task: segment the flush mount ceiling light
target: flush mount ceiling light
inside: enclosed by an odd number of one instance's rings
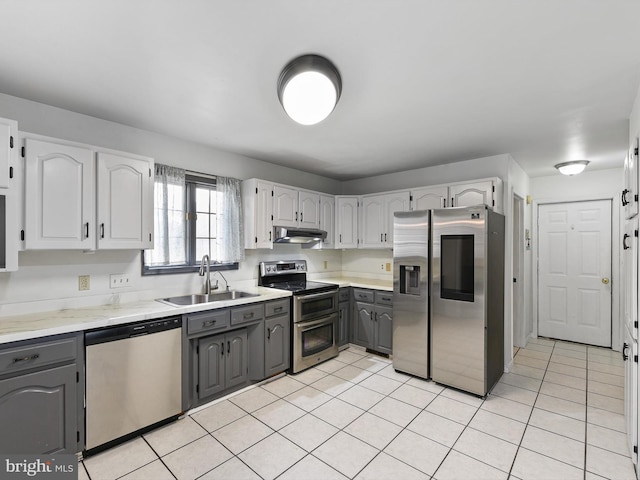
[[[304,125],[314,125],[325,119],[334,109],[341,94],[341,77],[335,66],[326,58],[316,55],[308,54],[296,58],[287,64],[280,75],[277,88],[279,100],[288,116],[298,123]]]
[[[561,174],[568,175],[576,175],[582,172],[590,162],[586,160],[581,160],[579,161],[574,161],[566,162],[555,165],[555,167]]]

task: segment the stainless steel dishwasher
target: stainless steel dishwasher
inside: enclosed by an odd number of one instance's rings
[[[181,317],[167,318],[93,330],[85,332],[86,360],[86,451],[92,453],[125,440],[148,427],[158,425],[176,418],[182,413],[181,396]]]

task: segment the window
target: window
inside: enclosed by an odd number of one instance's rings
[[[237,269],[239,261],[243,259],[239,181],[223,177],[214,177],[192,173],[179,169],[162,165],[156,165],[156,177],[154,194],[155,234],[155,244],[153,249],[144,251],[142,262],[143,275],[171,273],[180,273],[197,271],[204,255],[209,255],[212,269]]]

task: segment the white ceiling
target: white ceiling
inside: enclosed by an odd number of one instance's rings
[[[414,0],[101,0],[3,0],[0,34],[0,92],[137,127],[166,134],[338,179],[349,179],[510,152],[530,176],[554,174],[553,164],[574,159],[589,159],[591,170],[622,166],[628,139],[628,120],[640,80],[640,2],[636,0]],[[313,52],[330,58],[342,73],[343,89],[339,104],[329,118],[316,126],[303,127],[289,120],[279,104],[275,88],[280,70],[292,57]]]

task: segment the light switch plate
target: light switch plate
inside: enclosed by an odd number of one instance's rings
[[[130,278],[128,274],[111,274],[110,277],[110,288],[115,289],[119,288],[123,288],[131,286],[130,283]]]

